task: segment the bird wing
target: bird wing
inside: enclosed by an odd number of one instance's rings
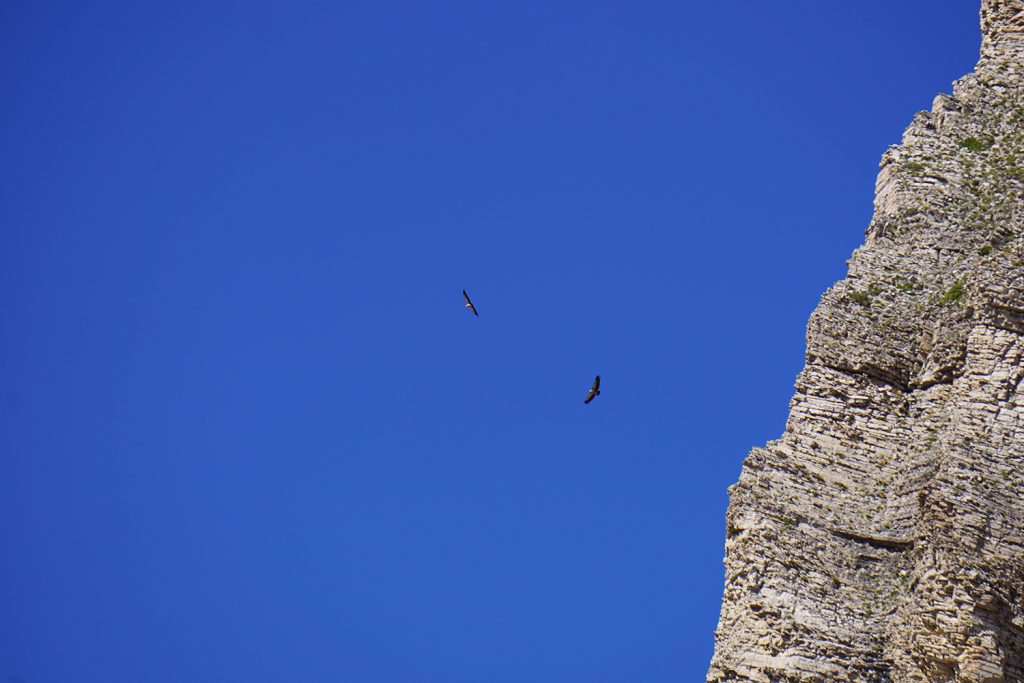
[[[599,389],[601,380],[600,375],[596,375],[591,391],[596,393]]]
[[[474,314],[478,317],[478,313],[475,307],[470,299],[466,290],[463,290],[463,295],[465,299],[467,307],[469,307]]]

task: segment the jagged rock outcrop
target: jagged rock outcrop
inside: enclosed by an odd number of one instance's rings
[[[808,682],[857,681],[1011,683],[1024,681],[1024,0],[982,0],[982,55],[975,72],[954,83],[953,95],[938,95],[931,111],[917,114],[900,144],[884,153],[876,189],[875,212],[865,243],[850,259],[848,277],[826,292],[808,324],[806,366],[799,376],[784,436],[750,453],[731,495],[727,517],[726,586],[708,681]]]

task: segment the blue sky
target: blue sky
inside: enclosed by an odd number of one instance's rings
[[[356,2],[52,3],[11,0],[0,11],[0,360],[0,679],[27,683],[289,681],[375,683],[700,681],[710,658],[722,587],[726,494],[748,449],[780,435],[802,360],[806,317],[864,236],[879,157],[920,109],[974,65],[979,41],[976,2],[515,2]],[[587,407],[582,400],[596,372],[603,376],[602,395]],[[463,309],[462,288],[473,296],[480,318]]]

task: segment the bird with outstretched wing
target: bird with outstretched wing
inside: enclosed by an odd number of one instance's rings
[[[463,290],[462,292],[466,302],[465,306],[471,310],[475,316],[479,316],[477,311],[466,291],[467,290]]]
[[[584,403],[589,404],[596,396],[600,395],[600,384],[601,380],[600,375],[597,375],[594,380],[593,384],[589,391]]]

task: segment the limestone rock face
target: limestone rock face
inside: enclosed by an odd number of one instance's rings
[[[982,0],[982,55],[975,72],[954,83],[953,95],[938,95],[930,112],[917,113],[900,144],[884,153],[876,187],[875,212],[864,245],[850,258],[848,276],[824,294],[808,325],[806,366],[798,378],[785,435],[748,455],[727,510],[726,586],[708,681],[807,682],[854,681],[1024,683],[1024,0]]]

